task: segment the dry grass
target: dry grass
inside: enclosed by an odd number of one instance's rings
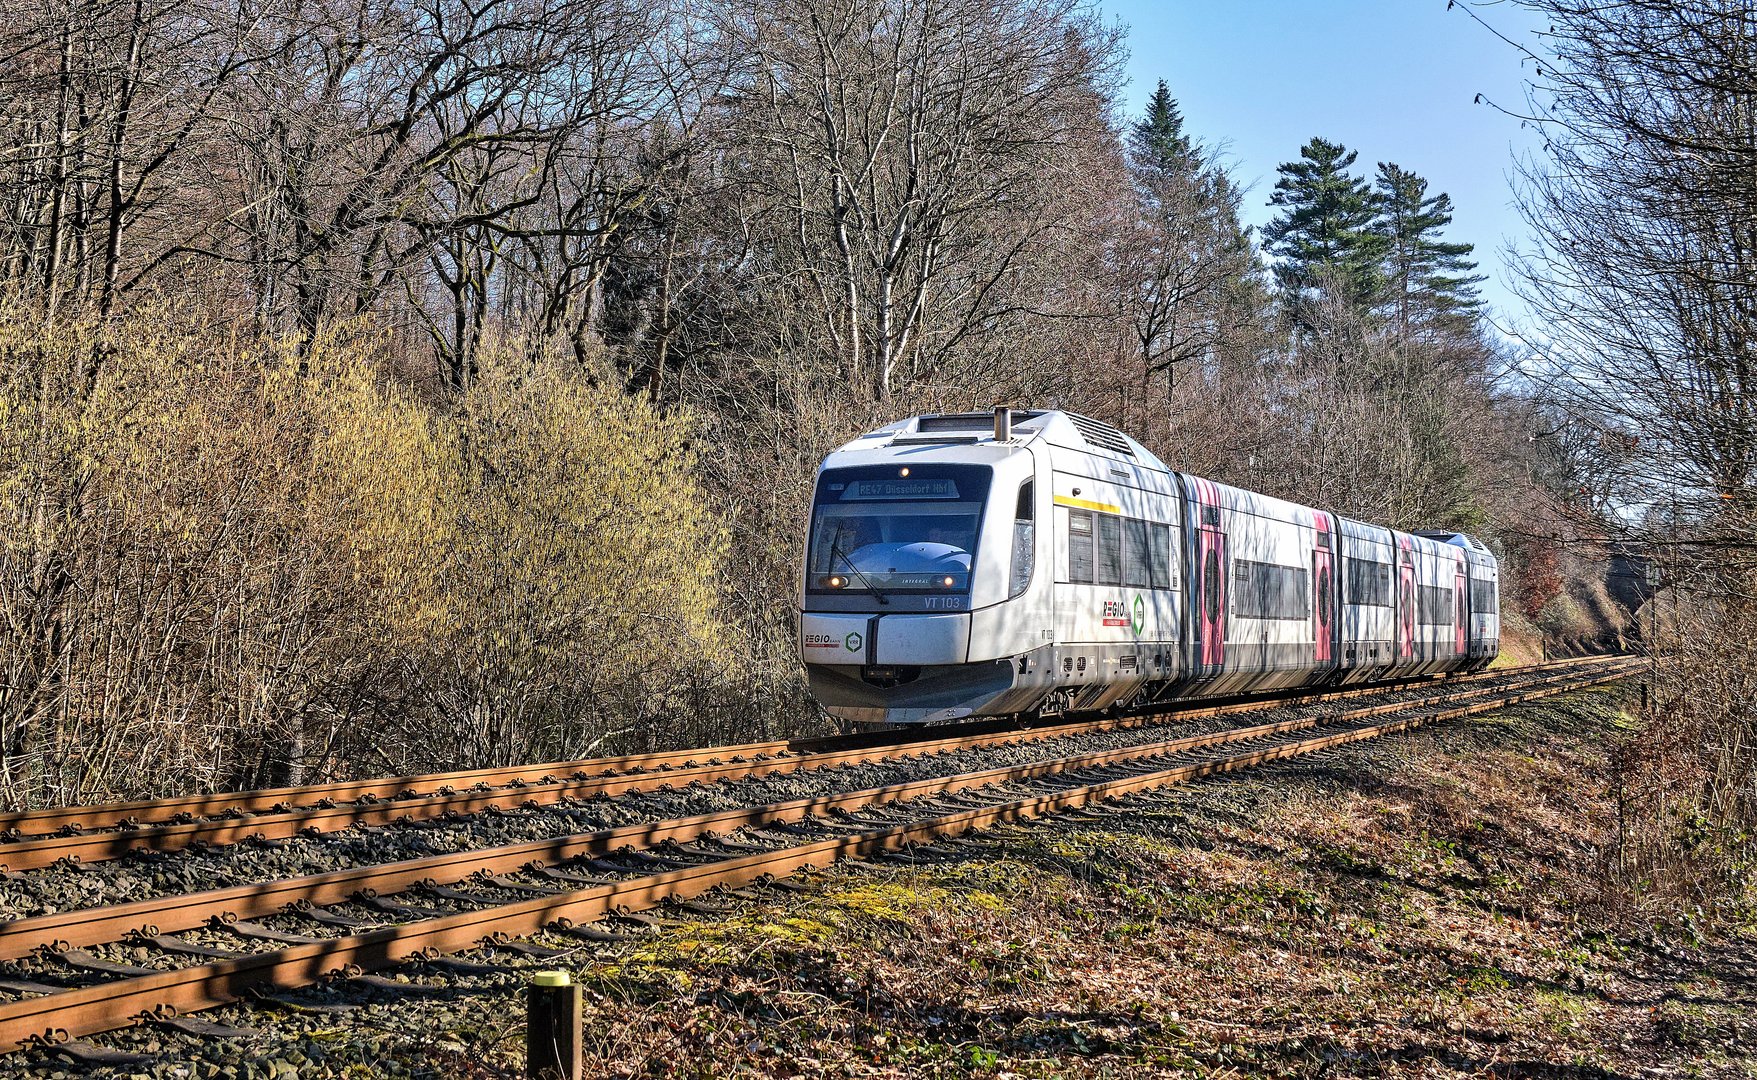
[[[826,873],[798,898],[742,905],[737,915],[688,923],[584,966],[597,1072],[626,1076],[1036,1076],[1269,1075],[1464,1076],[1757,1075],[1753,938],[1735,933],[1716,944],[1684,944],[1662,929],[1628,923],[1628,906],[1602,883],[1601,850],[1611,822],[1604,797],[1605,745],[1617,732],[1613,699],[1601,695],[1260,776],[1192,788],[1152,807],[1017,830],[948,863]]]

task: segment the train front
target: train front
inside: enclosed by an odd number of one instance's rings
[[[813,695],[833,716],[865,723],[914,724],[990,712],[1014,690],[1014,666],[1004,659],[971,659],[994,655],[987,642],[971,640],[983,636],[986,624],[972,613],[1006,603],[1019,572],[1029,581],[1036,541],[1031,504],[1032,453],[1012,441],[955,431],[921,431],[922,422],[949,418],[915,418],[869,434],[829,456],[818,475],[806,545],[800,620],[800,645]]]

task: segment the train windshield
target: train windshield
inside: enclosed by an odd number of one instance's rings
[[[812,592],[967,593],[992,471],[986,466],[920,464],[826,470],[818,481],[807,559],[807,589]]]

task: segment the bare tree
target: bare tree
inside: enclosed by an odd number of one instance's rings
[[[1546,136],[1544,157],[1524,168],[1524,208],[1543,244],[1524,254],[1524,297],[1540,314],[1550,342],[1540,363],[1550,386],[1579,412],[1619,426],[1645,448],[1648,467],[1629,479],[1648,488],[1681,488],[1686,498],[1725,502],[1729,520],[1749,520],[1757,505],[1757,167],[1757,12],[1723,0],[1548,0],[1530,5],[1553,21],[1554,59],[1546,61],[1534,96]]]
[[[1078,196],[1094,179],[1081,169],[1107,135],[1102,93],[1115,61],[1114,37],[1073,0],[1002,3],[989,0],[784,1],[729,6],[723,31],[726,49],[747,58],[725,109],[738,143],[730,152],[753,204],[751,224],[766,248],[760,289],[810,319],[785,328],[790,344],[832,358],[837,378],[880,401],[929,373],[956,379],[959,367],[984,354],[983,339],[1022,317],[1069,312],[1058,297],[1032,293],[1017,286],[1025,263],[1063,241],[1057,234],[1078,227],[1084,207]]]
[[[63,297],[93,298],[104,313],[160,263],[159,255],[190,237],[194,220],[186,203],[195,158],[213,134],[224,92],[255,61],[247,46],[248,12],[225,4],[158,0],[103,0],[97,3],[57,3],[8,3],[0,9],[0,94],[13,104],[3,122],[11,128],[0,154],[0,261],[10,282],[42,291],[51,312]]]
[[[1650,724],[1625,755],[1623,863],[1633,879],[1678,884],[1692,903],[1707,906],[1741,890],[1737,867],[1748,864],[1757,809],[1757,721],[1749,703],[1750,643],[1757,631],[1757,10],[1730,0],[1526,0],[1550,25],[1531,98],[1533,117],[1547,136],[1543,156],[1523,169],[1523,207],[1540,243],[1523,255],[1524,295],[1542,318],[1549,339],[1537,367],[1574,428],[1594,430],[1612,454],[1574,454],[1576,464],[1599,464],[1611,520],[1645,542],[1684,614],[1651,644],[1660,653]],[[1695,838],[1677,835],[1676,821],[1694,821]]]

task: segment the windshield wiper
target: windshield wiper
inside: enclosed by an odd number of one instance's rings
[[[842,552],[839,546],[839,540],[832,540],[830,548],[830,555],[832,562],[839,557],[848,568],[858,579],[866,590],[882,605],[888,605],[888,598],[874,587],[866,575],[855,566],[848,555]]]

